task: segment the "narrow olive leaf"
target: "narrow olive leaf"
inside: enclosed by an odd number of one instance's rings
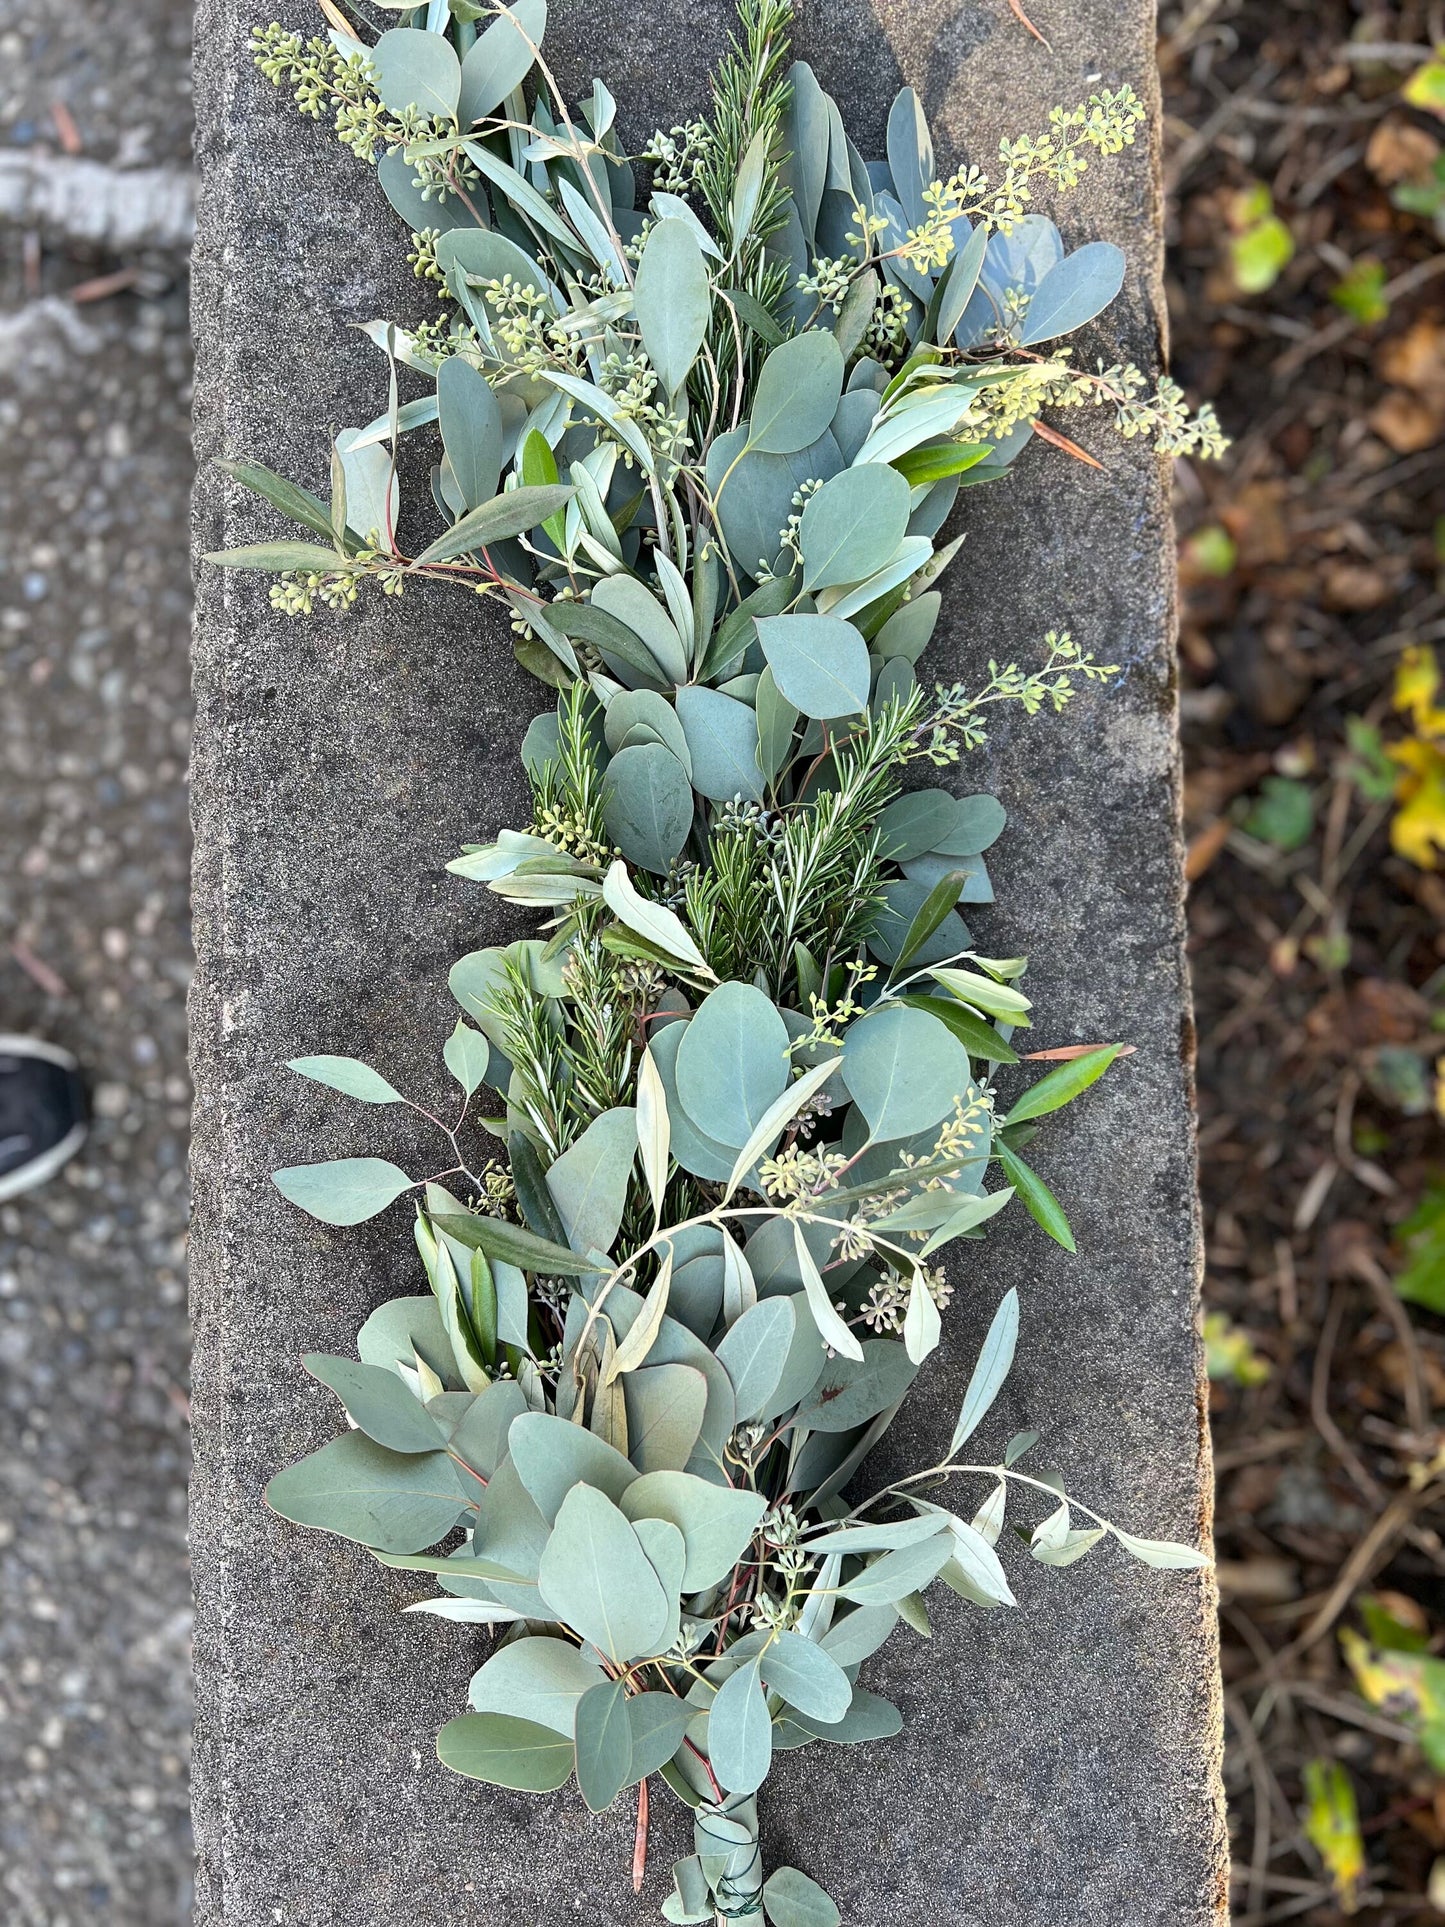
[[[351,1057],[322,1055],[304,1057],[288,1061],[288,1069],[366,1103],[386,1104],[404,1101],[399,1093],[380,1074],[360,1060]]]
[[[573,1770],[574,1741],[536,1724],[497,1713],[466,1713],[446,1723],[438,1734],[437,1751],[440,1762],[458,1774],[511,1789],[533,1792],[551,1792],[563,1785]]]
[[[758,1305],[757,1287],[749,1264],[741,1248],[731,1236],[725,1233],[723,1239],[723,1290],[722,1309],[724,1326],[730,1329],[750,1310]]]
[[[1121,1045],[1110,1045],[1089,1052],[1060,1064],[1022,1094],[1002,1122],[1002,1128],[1057,1111],[1073,1101],[1102,1076],[1119,1054]]]
[[[355,565],[339,556],[334,548],[293,541],[279,541],[270,543],[254,544],[206,554],[205,560],[224,567],[278,573],[302,572],[317,573],[350,570]]]
[[[548,1275],[574,1277],[607,1271],[607,1266],[504,1221],[476,1215],[442,1215],[434,1220],[436,1227],[471,1248],[483,1251],[490,1258]]]
[[[961,1235],[974,1229],[1000,1212],[1015,1195],[1012,1187],[1005,1187],[997,1192],[979,1195],[964,1200],[959,1209],[927,1240],[918,1255],[926,1257]]]
[[[1008,1147],[1000,1143],[995,1147],[1002,1171],[1032,1217],[1055,1241],[1071,1252],[1077,1248],[1066,1214],[1048,1185]]]
[[[447,561],[526,532],[541,524],[571,500],[576,490],[569,486],[519,487],[508,491],[462,516],[445,535],[425,549],[410,565],[413,570],[430,563]],[[338,566],[333,555],[330,566]]]
[[[994,978],[957,967],[945,967],[933,971],[936,980],[962,1001],[989,1015],[1016,1024],[1021,1024],[1032,1007],[1031,1001],[1009,984],[997,982]]]
[[[639,1064],[636,1103],[639,1154],[654,1209],[654,1222],[660,1225],[669,1166],[671,1129],[664,1086],[651,1053],[645,1050]]]
[[[1011,1288],[1000,1303],[991,1322],[969,1382],[950,1444],[948,1458],[952,1458],[976,1429],[991,1407],[1011,1368],[1016,1348],[1020,1313],[1017,1289]]]
[[[941,1336],[941,1318],[922,1267],[915,1266],[911,1282],[904,1325],[904,1342],[908,1357],[916,1364],[920,1364],[938,1346]]]
[[[984,1017],[951,998],[909,992],[899,1000],[912,1008],[920,1009],[938,1018],[962,1044],[971,1057],[1007,1064],[1020,1062],[1019,1056]]]
[[[948,1524],[954,1558],[967,1579],[994,1603],[1001,1605],[1017,1605],[1005,1572],[992,1543],[983,1533],[974,1526],[950,1516]]]
[[[910,964],[944,922],[957,904],[960,892],[967,879],[967,871],[955,870],[947,873],[929,892],[911,920],[895,963],[895,970],[903,970]]]
[[[760,1157],[769,1151],[786,1126],[811,1100],[840,1067],[842,1056],[832,1058],[808,1071],[788,1087],[766,1110],[738,1156],[724,1194],[725,1200],[730,1197]]]
[[[844,1357],[861,1362],[864,1356],[862,1346],[833,1305],[816,1264],[806,1244],[801,1223],[794,1219],[793,1234],[798,1270],[803,1282],[809,1308],[820,1335],[828,1346]]]
[[[912,1517],[881,1524],[846,1524],[804,1541],[809,1556],[825,1556],[832,1553],[850,1555],[889,1550],[921,1542],[945,1528],[946,1516],[933,1510]]]
[[[289,518],[327,540],[334,534],[327,507],[311,492],[276,474],[261,464],[244,461],[221,460],[215,465],[244,486],[265,499]]]
[[[603,900],[623,924],[641,938],[679,961],[691,971],[715,982],[715,974],[681,921],[674,912],[642,897],[632,883],[622,862],[614,861],[608,871],[602,887]]]
[[[614,1382],[621,1374],[637,1370],[643,1365],[657,1338],[668,1303],[673,1269],[673,1246],[668,1243],[656,1276],[644,1300],[642,1308],[602,1375],[601,1382],[604,1388]]]
[[[1162,1570],[1189,1570],[1202,1568],[1209,1564],[1208,1555],[1179,1542],[1153,1540],[1134,1536],[1115,1526],[1110,1526],[1113,1535],[1132,1556],[1148,1566]]]
[[[285,1198],[321,1222],[336,1226],[350,1226],[372,1218],[417,1184],[391,1162],[370,1157],[329,1161],[281,1169],[272,1174],[272,1182]]]

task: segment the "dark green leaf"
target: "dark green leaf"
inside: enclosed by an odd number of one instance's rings
[[[1077,1248],[1066,1216],[1061,1205],[1046,1183],[1011,1150],[1000,1142],[996,1148],[1004,1174],[1031,1216],[1054,1240],[1071,1252]]]
[[[484,1251],[490,1258],[499,1259],[523,1269],[561,1277],[575,1277],[604,1271],[606,1267],[582,1257],[566,1248],[504,1221],[469,1214],[441,1216],[434,1220],[437,1227],[470,1248]]]
[[[896,959],[895,969],[903,970],[918,956],[955,907],[968,874],[965,870],[950,870],[931,888],[911,920]]]
[[[1074,1100],[1102,1076],[1119,1054],[1121,1046],[1110,1044],[1059,1064],[1019,1097],[1002,1123],[1006,1127],[1059,1110]]]
[[[1020,1061],[1016,1052],[985,1019],[949,998],[909,993],[901,999],[910,1007],[923,1010],[945,1024],[971,1056],[993,1062],[1008,1064]]]
[[[255,462],[221,460],[215,465],[244,486],[262,497],[291,519],[329,542],[333,533],[328,508],[309,491]]]

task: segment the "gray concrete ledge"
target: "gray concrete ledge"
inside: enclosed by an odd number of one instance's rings
[[[287,1209],[266,1179],[273,1166],[376,1144],[278,1068],[302,1050],[356,1051],[399,1076],[428,1065],[439,1090],[448,962],[505,931],[500,908],[440,869],[460,841],[519,819],[518,741],[542,695],[513,668],[503,633],[464,601],[425,594],[299,625],[272,615],[261,579],[201,572],[196,646],[195,1361],[196,1807],[200,1927],[538,1927],[651,1920],[687,1831],[674,1802],[655,1799],[652,1875],[640,1901],[629,1893],[630,1819],[468,1786],[435,1764],[434,1728],[460,1705],[475,1655],[453,1629],[396,1617],[414,1589],[352,1548],[281,1525],[260,1504],[269,1472],[326,1437],[332,1414],[295,1362],[302,1349],[344,1350],[372,1304],[415,1283],[400,1222],[330,1235]],[[1039,1046],[1125,1037],[1137,1050],[1039,1149],[1040,1168],[1069,1204],[1080,1247],[1071,1260],[1018,1215],[985,1245],[891,1451],[900,1457],[946,1437],[974,1347],[998,1296],[1017,1283],[1026,1308],[1020,1368],[995,1433],[1035,1423],[1074,1488],[1144,1533],[1207,1534],[1210,1484],[1196,1315],[1200,1252],[1194,1183],[1189,1000],[1183,958],[1170,530],[1161,465],[1085,422],[1107,461],[1101,474],[1036,447],[1002,488],[965,496],[968,546],[946,582],[944,626],[928,664],[951,679],[1064,625],[1126,674],[1064,719],[1009,722],[967,781],[996,785],[1013,819],[995,865],[1000,901],[975,926],[996,953],[1032,952]],[[1227,1911],[1214,1601],[1207,1578],[1150,1574],[1108,1551],[1063,1574],[1018,1561],[1021,1612],[987,1617],[944,1602],[931,1644],[896,1639],[878,1673],[908,1719],[898,1742],[792,1755],[770,1783],[763,1827],[771,1859],[799,1858],[838,1897],[848,1927],[1208,1927]],[[367,172],[253,74],[244,51],[249,28],[274,16],[309,26],[306,0],[203,0],[198,10],[199,206],[196,294],[199,547],[253,540],[274,524],[209,468],[213,457],[252,455],[314,486],[325,483],[326,425],[368,420],[382,395],[380,360],[347,322],[420,311],[391,216]],[[885,105],[902,78],[920,90],[941,143],[987,157],[997,136],[1042,126],[1048,106],[1128,78],[1156,106],[1148,0],[1073,0],[1050,15],[1051,56],[994,0],[803,0],[799,47],[844,100],[864,151],[880,151]],[[625,108],[630,136],[685,117],[728,30],[726,0],[555,0],[548,52],[570,85],[602,73]],[[1116,238],[1132,271],[1099,350],[1153,362],[1162,325],[1157,151],[1141,141],[1060,208],[1067,233]]]

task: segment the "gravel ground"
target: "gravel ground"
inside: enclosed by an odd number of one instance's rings
[[[10,1927],[166,1927],[189,1920],[191,1872],[187,1803],[190,1607],[185,1540],[187,1334],[184,1299],[188,1102],[184,997],[190,973],[185,773],[189,732],[187,515],[189,342],[179,263],[144,263],[148,299],[132,294],[76,306],[65,291],[126,261],[76,257],[0,229],[0,877],[0,1029],[31,1032],[75,1049],[93,1082],[97,1119],[88,1150],[50,1187],[0,1210],[0,1918]],[[119,37],[115,9],[95,0],[0,0],[0,146],[61,146],[51,103],[64,102],[87,157],[124,167],[184,162],[189,144],[188,7],[180,0],[130,0]]]

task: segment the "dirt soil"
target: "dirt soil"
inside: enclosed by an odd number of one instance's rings
[[[1401,182],[1429,180],[1445,124],[1402,100],[1401,87],[1443,36],[1439,7],[1346,5],[1340,0],[1197,0],[1164,8],[1161,24],[1172,218],[1170,288],[1175,370],[1196,398],[1212,398],[1237,442],[1224,466],[1180,472],[1183,702],[1209,1310],[1247,1351],[1239,1382],[1222,1369],[1213,1395],[1237,1927],[1278,1921],[1408,1923],[1445,1913],[1445,1781],[1422,1760],[1408,1702],[1366,1705],[1343,1658],[1340,1633],[1361,1630],[1364,1594],[1437,1654],[1445,1637],[1444,1319],[1396,1297],[1397,1227],[1445,1165],[1434,1080],[1445,1001],[1445,878],[1391,851],[1391,800],[1362,796],[1345,742],[1354,717],[1403,735],[1390,695],[1405,650],[1445,637],[1441,534],[1445,531],[1445,223],[1391,204]],[[1309,1761],[1342,1764],[1356,1797],[1365,1867],[1355,1882],[1333,1880],[1302,1829]],[[1295,252],[1266,289],[1241,288],[1239,237],[1269,214],[1285,223]],[[1335,296],[1354,268],[1349,286],[1377,292],[1362,321]]]

